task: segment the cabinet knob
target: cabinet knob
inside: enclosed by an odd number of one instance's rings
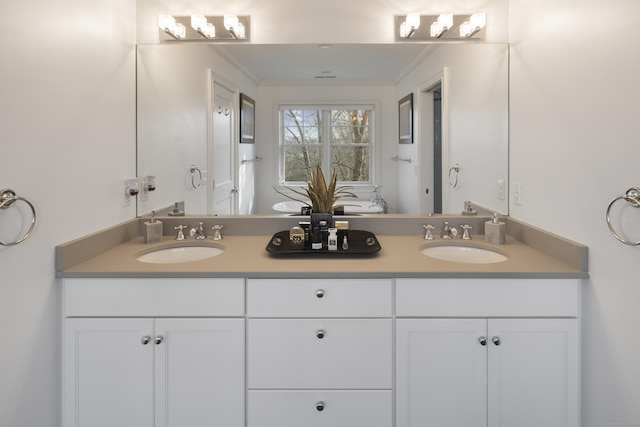
[[[321,289],[319,289],[316,293],[316,297],[320,299],[324,297],[325,293],[325,291]]]
[[[316,334],[316,335],[318,339],[322,339],[324,338],[326,334],[324,330],[318,330]]]
[[[479,336],[478,342],[483,346],[485,346],[487,342],[487,341],[486,337],[482,336],[480,338]]]
[[[325,404],[323,401],[320,401],[316,403],[316,410],[320,412],[324,410]]]
[[[158,345],[162,343],[163,341],[163,336],[159,335],[155,337],[154,341],[156,345]]]
[[[142,345],[146,345],[150,342],[151,338],[150,336],[143,336],[141,339],[141,341]]]
[[[499,346],[501,343],[501,341],[499,337],[495,336],[493,338],[492,336],[492,341],[494,345]]]

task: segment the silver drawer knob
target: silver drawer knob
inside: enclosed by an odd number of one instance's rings
[[[483,336],[479,338],[478,341],[482,346],[486,346],[487,341],[486,337]]]
[[[494,345],[499,346],[501,343],[501,341],[499,337],[495,336],[493,338],[492,336],[492,341]]]
[[[325,295],[325,291],[321,289],[316,292],[316,297],[320,299],[324,297]]]
[[[142,345],[146,345],[150,342],[151,338],[150,336],[143,336],[141,340]]]
[[[324,410],[325,404],[323,401],[320,401],[316,403],[316,410],[320,412]]]
[[[156,345],[158,345],[162,343],[163,341],[163,336],[159,335],[155,337],[154,341]]]
[[[318,339],[322,339],[324,338],[326,334],[324,330],[318,330],[316,334],[316,335]]]

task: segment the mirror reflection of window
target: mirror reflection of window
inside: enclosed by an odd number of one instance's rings
[[[351,184],[371,184],[374,173],[372,131],[373,106],[301,106],[280,106],[280,113],[280,160],[281,166],[280,181],[284,184],[297,184],[311,180],[311,169],[318,164],[322,165],[324,174],[328,176],[335,170],[339,182]]]

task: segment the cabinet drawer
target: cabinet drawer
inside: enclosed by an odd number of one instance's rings
[[[392,402],[391,391],[249,391],[248,396],[248,427],[359,427],[388,427],[392,425]]]
[[[320,279],[316,280],[300,279],[249,279],[247,293],[247,312],[249,317],[343,317],[390,317],[392,312],[392,280],[381,279],[363,280],[338,279],[334,280]]]
[[[201,317],[244,316],[244,279],[230,278],[225,279],[147,278],[136,279],[126,278],[107,278],[103,279],[64,279],[64,309],[66,317],[145,317],[178,316]]]
[[[396,279],[396,316],[401,317],[578,317],[580,310],[580,281],[576,279]]]
[[[384,389],[391,388],[392,363],[392,323],[390,319],[250,319],[248,323],[248,383],[250,389]]]

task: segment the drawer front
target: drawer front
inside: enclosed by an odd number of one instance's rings
[[[64,279],[64,309],[66,317],[137,317],[180,316],[199,317],[244,316],[244,278],[210,279],[161,278],[157,279],[145,278],[140,279],[120,278],[107,278],[103,279]]]
[[[292,317],[299,318],[322,317],[392,317],[392,281],[388,279],[355,280],[345,279],[254,279],[249,279],[247,291],[247,312],[249,317]]]
[[[580,310],[580,280],[576,279],[396,279],[396,316],[401,317],[578,317]]]
[[[248,323],[248,383],[250,389],[384,389],[391,388],[392,378],[392,323],[390,319],[250,319]]]
[[[388,427],[393,425],[392,416],[392,400],[391,391],[331,391],[249,391],[248,396],[248,427],[376,427]]]

